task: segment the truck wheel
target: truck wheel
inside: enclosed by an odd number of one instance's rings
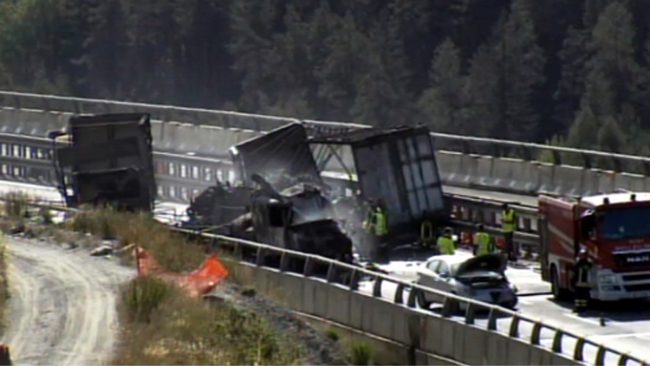
[[[559,277],[557,272],[557,268],[554,266],[552,266],[550,271],[551,289],[554,299],[558,301],[565,300],[567,296],[566,295],[566,290],[563,290],[560,286],[559,281]]]

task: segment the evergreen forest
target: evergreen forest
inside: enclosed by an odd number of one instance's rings
[[[0,0],[0,89],[170,104],[337,121],[351,121],[384,127],[418,123],[427,125],[434,131],[539,142],[650,156],[650,0]]]

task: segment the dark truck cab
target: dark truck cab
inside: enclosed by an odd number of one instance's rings
[[[52,131],[49,135],[54,145],[54,162],[59,190],[68,206],[75,207],[85,204],[98,205],[108,205],[121,209],[140,211],[152,211],[156,194],[156,187],[152,159],[152,141],[149,115],[140,113],[120,114],[86,115],[74,116],[69,119],[66,131]]]

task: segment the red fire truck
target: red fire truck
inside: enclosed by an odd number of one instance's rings
[[[590,279],[592,284],[591,297],[598,300],[609,301],[632,298],[650,298],[650,193],[614,193],[602,195],[597,195],[575,199],[540,196],[539,205],[540,256],[542,267],[542,279],[551,282],[554,297],[558,299],[565,297],[573,290],[572,279],[573,269],[580,246],[585,247],[593,264]]]

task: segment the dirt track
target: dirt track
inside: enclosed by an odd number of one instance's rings
[[[109,361],[115,345],[118,328],[116,308],[117,286],[135,275],[134,271],[119,265],[114,261],[103,258],[90,257],[86,251],[80,249],[68,250],[52,245],[19,239],[8,239],[9,280],[11,295],[7,317],[9,326],[2,340],[9,344],[14,364],[55,364],[59,365],[104,364]]]

